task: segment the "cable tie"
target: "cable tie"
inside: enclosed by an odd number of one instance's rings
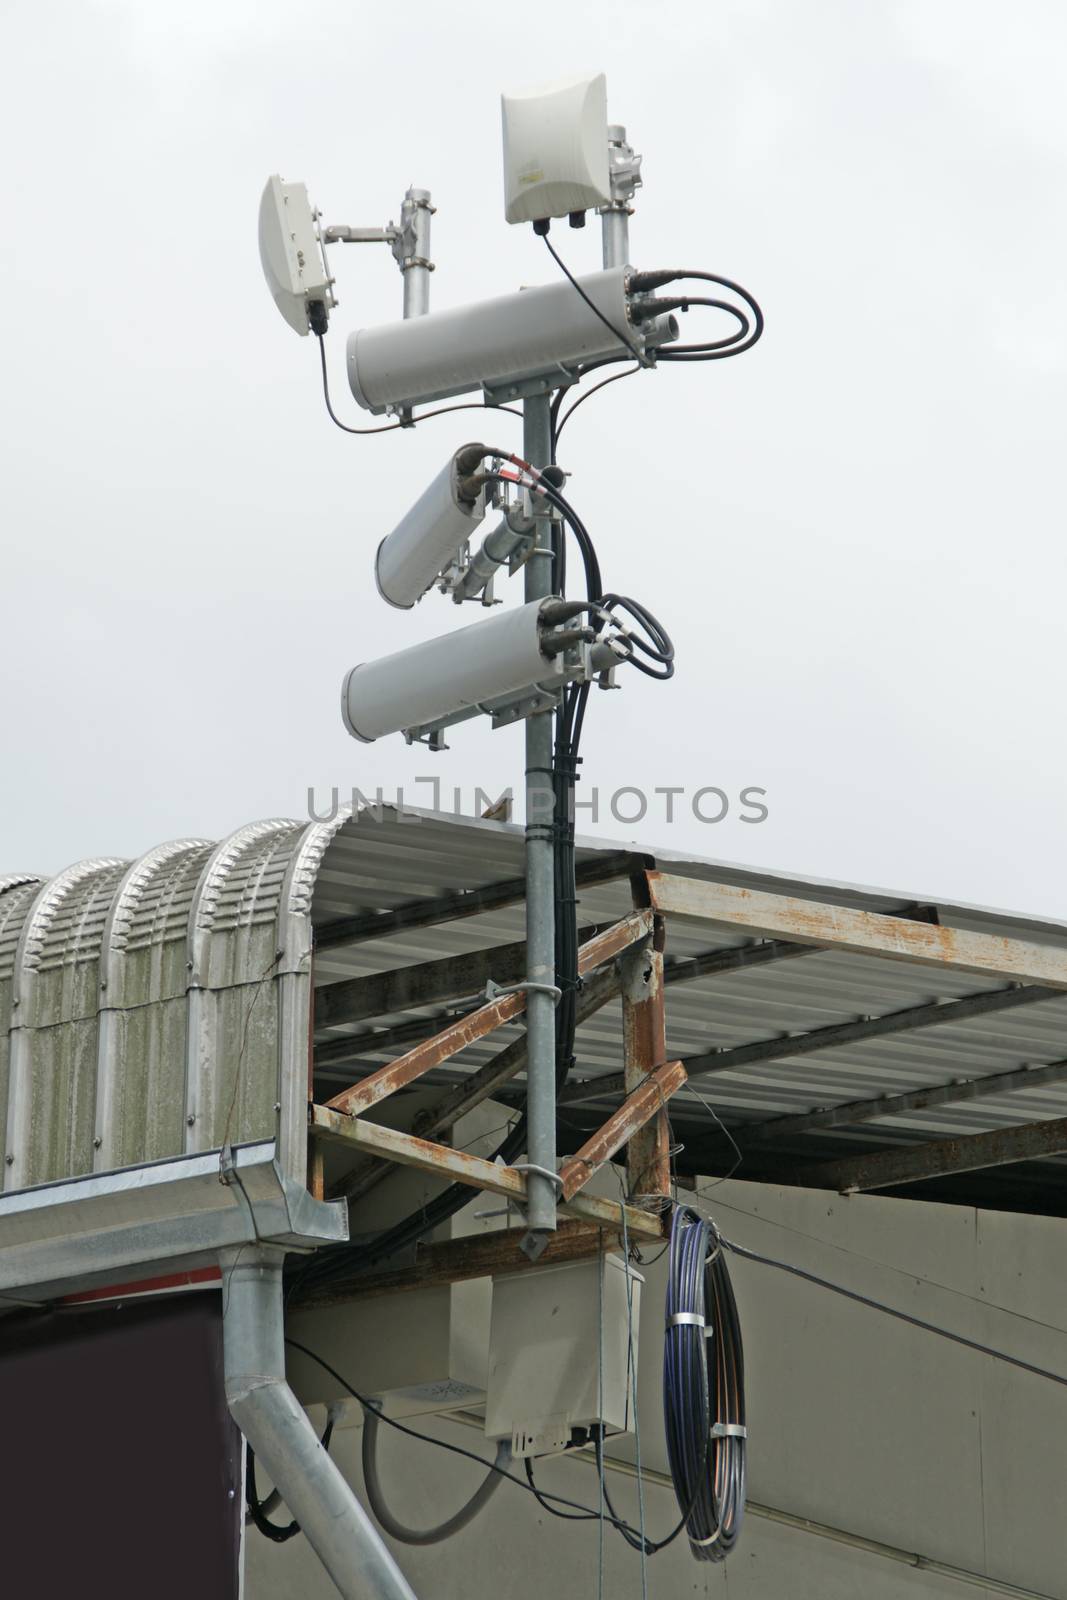
[[[717,1438],[734,1437],[747,1438],[747,1428],[743,1425],[732,1423],[725,1423],[717,1422],[710,1428],[710,1438]]]
[[[693,1326],[703,1328],[707,1328],[706,1319],[702,1314],[691,1312],[677,1312],[667,1318],[666,1325],[667,1330],[674,1326]]]

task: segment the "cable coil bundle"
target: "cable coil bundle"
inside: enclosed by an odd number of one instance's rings
[[[746,1445],[743,1348],[737,1308],[720,1241],[711,1225],[688,1207],[675,1210],[670,1243],[664,1354],[664,1409],[668,1456],[678,1504],[684,1518],[692,1555],[699,1560],[722,1561],[735,1546],[741,1533],[746,1489]]]

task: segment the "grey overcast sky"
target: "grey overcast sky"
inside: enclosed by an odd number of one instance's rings
[[[571,495],[596,538],[607,583],[647,601],[675,634],[679,671],[667,686],[631,677],[621,694],[595,696],[587,726],[585,789],[599,788],[601,834],[793,871],[1056,916],[1067,914],[1063,462],[1067,12],[1051,0],[676,0],[675,4],[322,3],[300,8],[267,0],[5,0],[0,28],[7,248],[3,259],[3,795],[0,870],[52,870],[91,854],[133,855],[172,836],[216,836],[258,816],[305,814],[308,790],[397,788],[425,805],[432,774],[470,810],[474,792],[521,782],[521,732],[466,725],[437,758],[392,738],[367,748],[349,740],[338,717],[338,684],[349,665],[458,625],[456,609],[433,594],[410,616],[386,610],[372,586],[374,548],[455,446],[477,436],[517,448],[519,422],[462,413],[384,438],[350,439],[327,422],[312,344],[284,327],[259,276],[255,213],[267,174],[303,180],[328,220],[381,226],[413,182],[435,198],[433,304],[442,308],[554,276],[540,240],[503,222],[498,92],[575,72],[605,70],[611,119],[625,123],[646,167],[631,234],[634,264],[703,266],[745,282],[764,304],[768,331],[752,355],[703,367],[666,367],[610,388],[581,410],[565,436]],[[400,314],[400,280],[387,250],[334,250],[340,300],[328,341],[339,409],[361,422],[344,380],[344,333]],[[642,824],[615,821],[610,798],[623,785],[767,789],[767,821],[699,823],[683,798],[670,825],[656,795]],[[598,228],[554,234],[575,270],[599,267]]]

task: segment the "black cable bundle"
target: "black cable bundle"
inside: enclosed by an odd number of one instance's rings
[[[555,741],[553,754],[556,972],[554,981],[561,992],[556,1018],[557,1085],[562,1086],[573,1067],[579,987],[577,889],[575,875],[575,789],[578,778],[580,742],[590,684],[568,686],[555,720]],[[582,558],[587,596],[591,602],[599,601],[602,582],[594,546],[584,524],[561,493],[564,474],[548,472],[543,486],[547,497],[572,530]],[[566,544],[563,524],[552,522],[553,592],[562,597],[566,595]],[[556,466],[557,410],[551,410],[551,468]]]
[[[736,1304],[721,1245],[712,1227],[688,1207],[677,1207],[673,1219],[670,1246],[664,1354],[664,1408],[668,1455],[677,1501],[685,1520],[692,1555],[698,1560],[722,1561],[734,1548],[741,1532],[746,1490],[746,1450],[743,1347]]]
[[[270,1514],[281,1502],[281,1495],[276,1488],[263,1501],[259,1499],[256,1481],[255,1456],[251,1444],[246,1444],[246,1491],[247,1521],[252,1522],[261,1534],[274,1542],[283,1543],[301,1533],[301,1526],[295,1518],[287,1524],[277,1524],[270,1520]],[[326,1425],[320,1440],[322,1447],[328,1452],[334,1429],[334,1419],[332,1411],[328,1415]]]

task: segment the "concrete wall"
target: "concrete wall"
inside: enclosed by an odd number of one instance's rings
[[[746,1600],[939,1600],[976,1594],[1067,1597],[1067,1391],[763,1266],[730,1259],[743,1323],[749,1416],[749,1512],[741,1544],[726,1566],[694,1563],[683,1540],[648,1562],[649,1593],[661,1600],[699,1594]],[[816,1272],[919,1316],[1067,1375],[1067,1285],[1063,1279],[1063,1222],[953,1207],[709,1181],[695,1200],[737,1242]],[[398,1547],[397,1556],[421,1600],[539,1600],[597,1595],[600,1525],[549,1518],[523,1490],[504,1484],[483,1517],[449,1543],[426,1549]],[[439,1521],[468,1495],[481,1476],[474,1464],[382,1429],[382,1473],[397,1514],[416,1524]],[[666,1470],[660,1397],[663,1261],[647,1266],[641,1321],[640,1412],[646,1527],[657,1538],[677,1520],[672,1494],[657,1478]],[[302,1538],[279,1547],[248,1530],[245,1600],[326,1600],[335,1593]],[[608,1526],[604,1530],[604,1595],[641,1595],[640,1557]],[[538,1483],[595,1507],[598,1478],[587,1460],[567,1458],[538,1466]],[[433,1437],[492,1455],[478,1430],[440,1415],[412,1421]],[[335,1433],[334,1456],[359,1490],[359,1425]],[[619,1510],[636,1521],[637,1495],[633,1476],[612,1470],[608,1485]],[[354,1343],[349,1363],[352,1382],[360,1385],[360,1351]],[[614,1454],[633,1460],[634,1439],[615,1445]]]

